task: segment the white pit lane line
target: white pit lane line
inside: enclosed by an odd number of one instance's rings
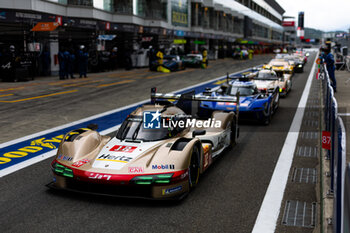
[[[139,105],[144,104],[150,101],[150,98],[136,103],[119,108],[89,117],[60,126],[56,127],[43,131],[33,134],[17,139],[7,142],[0,144],[0,148],[6,147],[24,141],[60,130],[69,127],[88,121],[89,121],[117,112]],[[42,161],[48,158],[52,157],[57,154],[57,149],[50,151],[32,158],[16,164],[10,167],[4,169],[0,171],[0,178],[15,172],[19,170],[34,164]],[[189,90],[196,87],[207,84],[226,78],[226,75],[206,81],[174,91],[171,93],[180,92],[185,90]],[[112,132],[117,130],[121,125],[117,125],[115,126],[100,132],[102,134],[108,134]],[[231,74],[229,75],[234,75],[245,72],[251,68],[247,68]]]
[[[274,233],[279,215],[282,201],[292,163],[302,121],[313,78],[315,77],[316,60],[318,57],[318,53],[317,53],[301,98],[299,103],[289,131],[282,149],[269,185],[256,220],[252,233]]]
[[[350,116],[350,113],[339,113],[336,115],[341,116]]]

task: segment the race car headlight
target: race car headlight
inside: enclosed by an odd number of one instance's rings
[[[143,185],[149,185],[154,183],[159,184],[166,184],[170,183],[171,179],[174,174],[172,173],[169,173],[165,174],[151,175],[141,176],[137,176],[132,179],[131,182],[136,184]]]
[[[73,170],[60,164],[56,162],[55,161],[52,165],[53,172],[57,174],[57,175],[61,175],[67,177],[73,178],[74,177]]]
[[[302,66],[303,65],[299,64],[298,67],[301,68]]]

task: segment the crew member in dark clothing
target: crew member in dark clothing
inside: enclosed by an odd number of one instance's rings
[[[69,59],[68,70],[69,76],[72,78],[70,79],[75,79],[74,74],[75,57],[75,55],[73,50],[73,48],[70,52]]]
[[[118,59],[117,60],[118,55],[117,57],[118,53],[118,48],[116,47],[114,47],[111,52],[110,55],[110,63],[109,68],[110,70],[114,70],[117,69],[117,65]]]
[[[125,68],[126,70],[130,70],[132,69],[132,65],[131,50],[129,49],[127,49],[125,53],[125,58],[124,56],[125,62]]]
[[[63,80],[64,78],[65,80],[65,76],[64,74],[66,67],[64,52],[64,49],[61,48],[58,54],[59,70],[59,79]]]
[[[84,51],[85,47],[83,44],[81,47],[80,45],[79,55],[78,53],[79,61],[79,71],[80,77],[81,79],[84,75],[85,79],[87,76],[88,60],[88,56],[89,57],[88,53]]]
[[[44,76],[48,76],[50,73],[50,67],[51,61],[49,48],[48,50],[47,46],[42,54],[42,58],[43,70],[43,74]]]
[[[325,48],[324,51],[325,52],[324,57],[324,61],[326,65],[328,73],[332,83],[331,82],[331,86],[333,87],[334,92],[336,92],[336,86],[335,69],[335,64],[334,57],[330,51],[330,49],[329,48]]]
[[[156,62],[157,56],[156,58],[156,53],[153,47],[151,46],[149,46],[148,57],[149,55],[149,69],[151,70],[152,65],[155,60]]]
[[[64,59],[65,65],[64,74],[64,78],[67,79],[69,78],[69,72],[70,54],[67,48],[64,52]]]

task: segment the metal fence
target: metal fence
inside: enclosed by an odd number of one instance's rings
[[[331,184],[330,190],[334,195],[334,200],[333,204],[334,208],[333,221],[333,229],[335,233],[350,233],[350,165],[346,166],[346,133],[342,118],[338,114],[338,105],[334,96],[334,92],[331,83],[326,66],[322,64],[320,67],[319,77],[322,81],[324,109],[325,131],[330,132],[331,138],[331,147],[326,154],[330,162]]]

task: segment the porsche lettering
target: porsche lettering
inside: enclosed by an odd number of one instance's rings
[[[113,176],[109,175],[106,175],[95,173],[90,173],[88,178],[91,179],[110,180],[110,178]]]

